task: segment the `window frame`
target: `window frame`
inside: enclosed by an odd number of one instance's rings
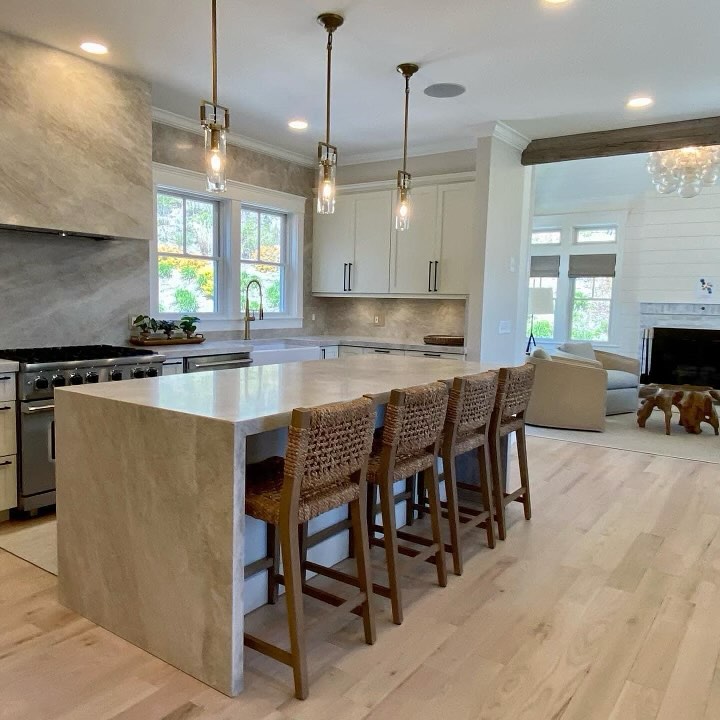
[[[195,313],[202,320],[201,331],[241,330],[244,325],[244,313],[241,308],[240,276],[241,266],[241,209],[246,207],[285,215],[285,250],[284,313],[267,313],[264,320],[256,320],[252,327],[259,329],[301,328],[303,324],[303,250],[306,197],[300,196],[250,185],[231,180],[227,182],[226,192],[221,195],[207,191],[205,174],[153,162],[153,239],[150,249],[150,301],[149,314],[158,319],[178,319],[179,313],[159,313],[158,308],[158,290],[157,197],[158,191],[218,202],[217,244],[220,260],[216,282],[216,313]],[[138,308],[138,314],[146,310]]]
[[[568,295],[569,304],[568,313],[567,342],[583,342],[584,338],[573,338],[573,313],[575,301],[575,288],[577,280],[582,279],[596,279],[603,276],[580,276],[582,277],[570,278],[570,289]],[[590,342],[601,345],[608,345],[613,335],[613,307],[615,299],[616,278],[612,277],[612,287],[609,299],[603,298],[589,298],[589,302],[610,302],[610,310],[608,318],[608,340],[591,340]],[[605,246],[608,243],[598,243]]]
[[[551,215],[534,216],[530,232],[547,231],[560,229],[562,239],[560,244],[533,244],[528,240],[528,289],[530,260],[531,256],[560,255],[560,267],[555,307],[554,330],[554,338],[536,338],[537,345],[556,345],[563,342],[571,341],[574,279],[568,276],[570,255],[589,254],[607,254],[613,251],[616,256],[616,274],[613,282],[607,341],[592,341],[595,346],[610,348],[617,347],[616,340],[619,324],[618,320],[623,250],[623,241],[628,211],[607,210],[592,212],[575,212]],[[576,232],[580,229],[606,228],[614,226],[616,233],[614,242],[576,243]]]

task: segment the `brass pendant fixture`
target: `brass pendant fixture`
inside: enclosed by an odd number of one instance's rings
[[[403,151],[403,169],[398,171],[395,213],[395,230],[404,231],[409,228],[411,216],[411,175],[407,171],[408,118],[409,112],[410,79],[419,69],[418,64],[408,63],[397,65],[397,71],[405,78],[404,128]]]
[[[227,132],[229,128],[229,109],[217,104],[217,0],[211,0],[212,4],[212,101],[202,100],[200,107],[200,120],[205,134],[205,160],[207,180],[207,190],[215,192],[224,192],[226,188],[226,169],[227,155],[226,150]]]
[[[325,29],[328,34],[327,49],[326,104],[326,127],[325,142],[318,142],[318,164],[317,213],[322,214],[332,214],[335,210],[337,149],[330,141],[330,121],[332,45],[334,32],[343,24],[344,18],[340,15],[333,13],[324,13],[318,16],[317,20]]]

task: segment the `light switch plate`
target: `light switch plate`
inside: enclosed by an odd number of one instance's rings
[[[374,313],[372,325],[376,327],[384,327],[385,323],[385,314],[379,311]]]
[[[503,334],[511,334],[511,322],[507,320],[503,320],[499,322],[498,333],[502,335]]]

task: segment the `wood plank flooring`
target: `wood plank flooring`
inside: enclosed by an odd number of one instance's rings
[[[716,720],[720,715],[720,472],[717,465],[529,437],[534,518],[526,524],[520,506],[509,508],[509,539],[493,551],[484,548],[482,531],[468,537],[464,576],[450,576],[446,590],[434,585],[434,568],[405,564],[405,624],[392,626],[387,602],[378,598],[378,641],[373,647],[363,645],[361,621],[354,616],[332,614],[324,604],[306,598],[311,691],[305,703],[294,700],[290,670],[249,650],[246,655],[246,692],[231,700],[58,605],[55,577],[0,550],[0,720],[224,720],[246,718],[261,720],[385,720],[552,720]],[[262,608],[247,619],[253,631],[282,641],[285,628],[283,606]],[[381,553],[372,552],[381,569]]]

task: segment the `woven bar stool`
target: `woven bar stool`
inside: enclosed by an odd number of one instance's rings
[[[368,460],[372,447],[376,405],[369,398],[361,398],[354,401],[293,410],[285,458],[273,458],[247,467],[246,514],[267,522],[271,538],[279,536],[284,576],[278,575],[277,558],[273,540],[269,541],[267,565],[272,583],[279,582],[285,584],[290,643],[290,652],[246,633],[244,639],[245,645],[293,667],[296,698],[305,699],[309,693],[304,633],[302,594],[305,590],[299,538],[303,524],[329,510],[349,505],[354,536],[358,539],[355,549],[358,576],[352,583],[361,590],[348,600],[323,591],[324,598],[334,605],[362,614],[366,643],[374,644],[375,636],[366,518],[366,477]]]
[[[535,366],[530,364],[519,367],[501,368],[499,376],[498,390],[490,426],[491,444],[490,443],[494,502],[499,538],[504,541],[506,537],[506,526],[505,507],[512,502],[522,502],[526,521],[531,518],[531,508],[525,427],[525,414],[530,398],[533,386]],[[500,440],[513,432],[516,434],[521,487],[513,492],[505,492],[502,481]]]
[[[438,584],[443,587],[447,584],[444,548],[440,526],[441,518],[437,466],[437,460],[448,401],[448,388],[445,383],[438,382],[430,384],[392,391],[385,415],[384,427],[375,445],[368,467],[368,478],[370,543],[385,548],[389,586],[374,585],[375,592],[391,599],[393,623],[402,624],[403,615],[398,568],[399,553],[421,560],[433,558],[437,569]],[[415,476],[418,472],[422,474],[428,493],[432,532],[432,540],[396,529],[395,500],[393,494],[393,482]],[[379,488],[382,526],[375,525],[375,485]],[[425,546],[423,550],[398,544],[398,538]],[[383,538],[375,538],[375,532],[382,532]],[[405,494],[399,497],[404,502]]]
[[[461,575],[463,571],[462,549],[460,540],[461,534],[470,529],[485,527],[488,547],[495,548],[495,540],[490,483],[490,444],[489,439],[490,423],[498,387],[498,373],[493,370],[479,374],[455,378],[451,389],[441,448],[443,471],[447,501],[440,503],[449,522],[451,542],[445,547],[453,556],[453,568],[456,575]],[[463,482],[457,478],[455,457],[476,449],[479,468],[479,485]],[[480,494],[483,510],[459,504],[457,488]],[[414,507],[422,514],[428,510],[424,487],[420,483],[419,504]]]

